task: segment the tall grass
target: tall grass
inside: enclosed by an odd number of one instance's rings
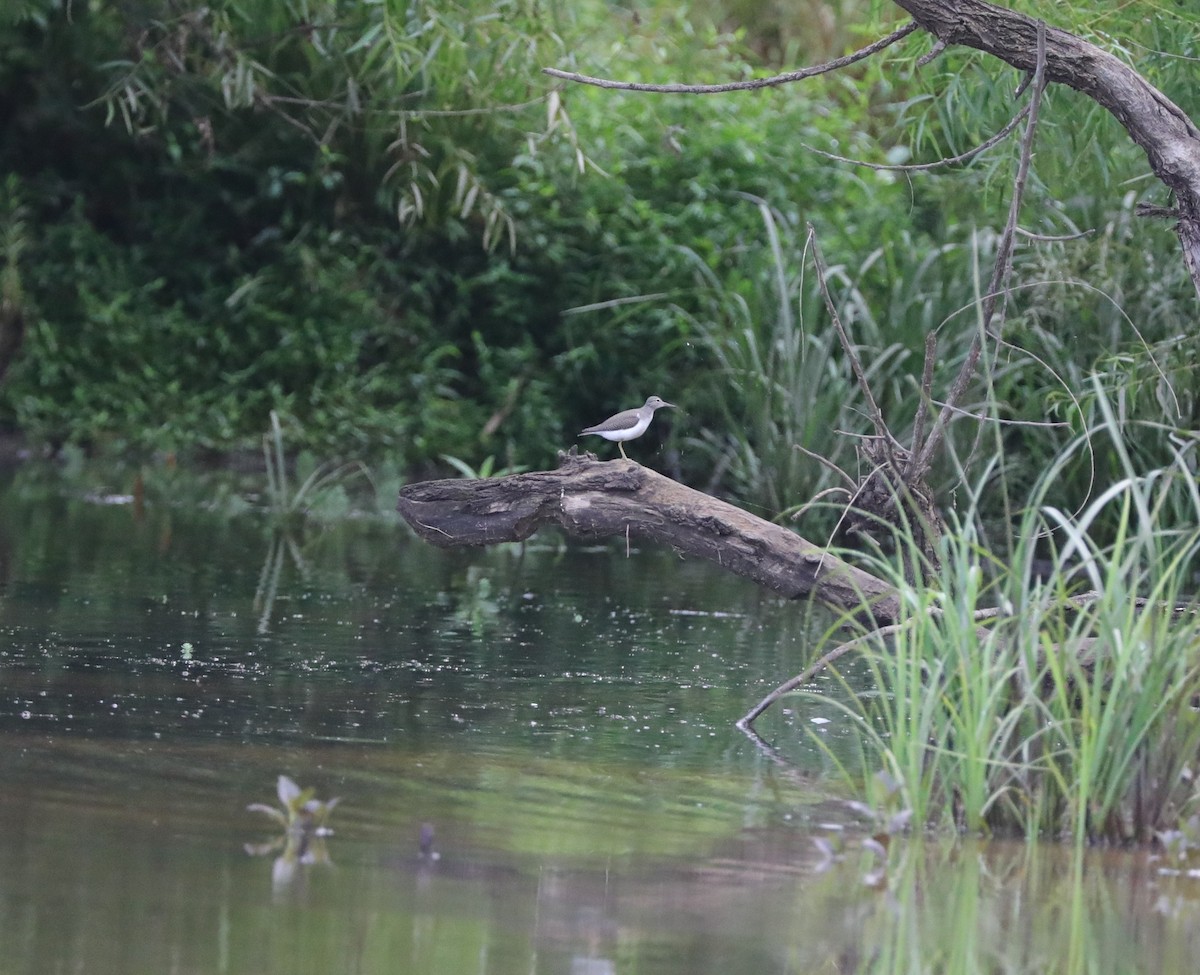
[[[806,287],[803,257],[786,222],[763,200],[746,197],[758,206],[768,245],[742,272],[747,276],[742,287],[727,288],[709,272],[708,283],[714,303],[707,317],[694,325],[716,368],[705,380],[707,408],[716,415],[690,444],[713,457],[711,491],[723,480],[737,496],[776,515],[799,498],[810,498],[829,485],[829,473],[795,448],[802,443],[838,463],[850,465],[849,438],[831,438],[847,402],[857,398],[853,380],[839,363],[840,351],[833,329],[812,330],[819,302],[813,281]]]
[[[1183,454],[1165,469],[1136,473],[1112,412],[1103,398],[1102,422],[1088,437],[1106,438],[1124,465],[1124,475],[1075,513],[1046,503],[1062,471],[1088,443],[1083,436],[1062,453],[1042,478],[1017,526],[1012,557],[996,558],[979,542],[978,495],[943,541],[942,564],[932,585],[919,589],[905,582],[901,559],[876,565],[904,594],[905,617],[893,635],[875,639],[864,653],[872,682],[869,692],[845,684],[844,710],[859,740],[862,766],[839,766],[856,786],[885,771],[915,825],[962,830],[1011,832],[1085,840],[1141,841],[1173,826],[1200,806],[1192,773],[1200,750],[1200,610],[1191,591],[1200,553],[1200,530],[1175,528],[1161,516],[1187,505],[1200,526],[1200,492]],[[1116,526],[1114,532],[1092,533],[1097,525]]]
[[[307,453],[297,461],[296,484],[291,481],[281,421],[277,412],[272,409],[269,414],[271,428],[263,437],[263,455],[266,474],[266,484],[263,496],[266,509],[276,521],[281,523],[300,520],[309,515],[321,515],[334,518],[345,516],[351,507],[345,484],[357,476],[369,478],[369,470],[360,461],[345,464],[317,463]]]
[[[872,420],[825,307],[803,227],[762,198],[738,194],[760,211],[764,245],[749,247],[723,279],[695,258],[704,312],[689,322],[712,366],[698,377],[701,388],[688,396],[693,428],[702,430],[687,445],[712,457],[710,492],[724,486],[737,498],[778,516],[848,483],[834,473],[834,467],[859,476],[858,436],[873,432]],[[939,333],[938,376],[954,374],[973,336],[970,315],[978,305],[977,269],[991,259],[996,234],[973,229],[963,240],[928,249],[903,227],[888,227],[889,246],[872,249],[856,266],[834,262],[828,268],[828,285],[881,411],[900,441],[907,443],[921,397],[918,381],[927,334]],[[1013,366],[993,363],[993,375],[1012,381]],[[832,249],[844,251],[844,241],[834,240]],[[830,461],[823,466],[813,454]]]

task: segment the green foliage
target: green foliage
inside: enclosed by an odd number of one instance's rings
[[[957,369],[975,326],[975,304],[1005,208],[1015,150],[1011,140],[965,167],[919,174],[868,171],[812,154],[809,147],[873,161],[928,160],[977,144],[1012,116],[1004,65],[957,49],[916,70],[924,45],[915,39],[852,71],[777,90],[703,97],[619,93],[552,81],[539,74],[545,64],[636,80],[726,81],[841,52],[853,35],[875,36],[898,16],[891,3],[653,6],[632,14],[599,4],[290,2],[74,6],[26,0],[0,39],[0,161],[11,199],[22,201],[20,294],[28,325],[22,354],[0,390],[0,423],[46,443],[165,451],[253,449],[273,410],[289,425],[289,443],[331,459],[387,455],[410,472],[436,471],[452,456],[468,468],[545,466],[586,421],[657,391],[685,408],[670,424],[670,462],[682,475],[781,513],[834,483],[796,444],[853,468],[853,434],[866,432],[855,385],[817,296],[801,228],[816,226],[842,316],[871,374],[886,419],[903,439],[913,417],[925,333],[939,331],[937,391]],[[980,415],[1009,420],[1059,420],[1097,367],[1129,404],[1128,416],[1181,430],[1196,425],[1190,290],[1169,231],[1132,218],[1146,162],[1109,118],[1076,93],[1051,89],[1047,96],[1025,223],[1041,232],[1095,231],[1084,239],[1023,244],[1005,339],[973,406]],[[1126,52],[1170,93],[1183,94],[1195,14],[1162,5],[1153,19],[1081,1],[1060,20]],[[1006,472],[1015,490],[1030,483],[1063,443],[1061,429],[1006,428]],[[977,456],[978,423],[960,418],[950,439],[960,461]],[[1063,485],[1084,496],[1091,471],[1067,470]]]
[[[407,224],[422,222],[481,236],[485,246],[515,242],[513,222],[501,204],[493,181],[540,120],[542,96],[530,90],[529,78],[561,52],[562,43],[534,4],[519,0],[490,3],[351,3],[323,0],[295,4],[281,0],[248,5],[220,3],[198,9],[181,0],[162,0],[140,12],[126,12],[124,53],[101,67],[108,81],[99,99],[109,123],[120,121],[128,132],[159,139],[180,162],[205,163],[219,174],[250,176],[301,218],[327,206],[368,211],[382,204]]]
[[[702,434],[692,440],[695,446],[710,456],[715,481],[723,475],[739,496],[777,514],[791,505],[792,499],[812,497],[827,486],[830,471],[796,449],[799,444],[848,467],[849,440],[833,435],[844,411],[853,410],[858,394],[852,379],[838,364],[840,346],[832,329],[819,329],[820,299],[812,287],[804,289],[806,270],[802,262],[794,265],[783,255],[784,235],[789,229],[761,199],[758,206],[770,244],[761,260],[770,266],[756,269],[748,257],[746,287],[728,292],[714,286],[704,293],[711,298],[711,309],[696,322],[695,330],[718,368],[714,375],[701,383],[716,395],[695,398],[716,414],[699,413]],[[749,277],[774,273],[776,298],[773,305],[763,306],[769,285]],[[789,238],[789,252],[795,256],[799,250]]]
[[[765,63],[786,68],[797,62],[820,62],[839,56],[854,45],[851,41],[862,29],[864,22],[870,23],[879,16],[879,0],[806,0],[785,4],[764,0],[722,0],[707,2],[693,3],[693,19],[736,24],[745,37],[745,44]],[[898,8],[892,7],[885,14],[895,19],[904,14]]]
[[[21,368],[5,391],[1,414],[35,439],[160,447],[234,447],[251,443],[271,409],[296,417],[309,433],[309,446],[337,455],[401,449],[412,464],[474,439],[478,413],[452,385],[465,344],[442,332],[440,318],[482,261],[478,246],[511,238],[512,221],[497,208],[507,162],[545,115],[527,86],[553,37],[525,3],[499,10],[447,5],[305,4],[216,5],[203,10],[166,2],[146,7],[54,14],[34,24],[29,41],[56,53],[43,64],[15,45],[0,68],[12,75],[14,95],[39,108],[7,117],[13,138],[0,164],[23,174],[20,190],[40,203],[29,223],[37,279],[28,290],[37,313]],[[396,238],[396,212],[412,227],[436,225],[434,237]],[[57,87],[91,95],[91,107],[48,98]],[[95,171],[78,169],[81,142],[107,163]],[[16,148],[51,144],[64,149],[62,159]],[[487,64],[475,57],[481,45],[494,53]]]
[[[256,272],[218,281],[194,281],[186,291],[157,272],[158,256],[148,247],[129,248],[117,255],[77,210],[56,227],[45,228],[26,276],[28,291],[37,296],[39,314],[26,338],[25,354],[14,370],[8,404],[14,421],[31,436],[53,442],[103,442],[115,433],[129,446],[173,450],[191,447],[227,448],[247,443],[274,408],[320,428],[323,436],[311,443],[339,456],[361,450],[363,443],[392,444],[404,433],[404,419],[393,412],[397,389],[418,371],[411,338],[377,327],[392,316],[364,284],[361,248],[351,257],[347,242],[337,237],[293,240],[287,248],[267,247],[255,257]],[[55,286],[64,279],[73,282],[69,290]]]
[[[316,462],[308,452],[301,455],[297,463],[294,488],[290,475],[281,422],[273,409],[270,413],[271,428],[263,437],[263,453],[267,478],[266,507],[276,520],[285,522],[313,514],[329,517],[345,517],[352,509],[345,483],[354,477],[368,475],[367,469],[359,462],[337,465]]]
[[[1019,527],[1014,558],[996,556],[981,543],[974,506],[946,539],[935,585],[918,590],[908,586],[898,565],[889,574],[901,591],[904,617],[897,627],[872,639],[865,660],[877,692],[848,691],[845,710],[862,744],[863,768],[842,765],[852,783],[881,769],[893,783],[914,823],[946,828],[1070,837],[1080,844],[1097,839],[1145,841],[1191,815],[1199,801],[1191,772],[1200,748],[1200,718],[1193,707],[1200,690],[1200,623],[1187,596],[1200,554],[1200,533],[1163,528],[1160,515],[1173,506],[1189,506],[1193,525],[1200,516],[1200,494],[1185,459],[1148,474],[1137,474],[1110,410],[1093,437],[1108,437],[1123,460],[1125,477],[1075,514],[1060,510],[1050,500],[1057,479],[1084,442],[1075,444],[1046,472]],[[1118,531],[1110,542],[1092,535],[1095,525],[1112,520]],[[1051,545],[1048,569],[1039,567],[1037,554],[1042,545]]]
[[[6,374],[10,364],[19,353],[23,340],[28,312],[22,279],[22,257],[28,243],[27,217],[28,211],[17,180],[10,176],[0,188],[0,379]]]
[[[248,811],[260,812],[267,815],[287,830],[300,829],[316,832],[328,832],[327,824],[329,816],[340,800],[336,798],[322,801],[315,798],[315,788],[302,789],[287,775],[279,775],[277,782],[277,793],[280,805],[276,807],[260,803],[253,803],[247,806]]]
[[[496,468],[495,456],[490,455],[485,458],[478,468],[473,468],[459,458],[447,455],[443,455],[442,459],[465,478],[470,479],[481,479],[495,477],[501,477],[522,472],[526,468]]]

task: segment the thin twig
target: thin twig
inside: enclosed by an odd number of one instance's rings
[[[853,438],[861,440],[868,440],[875,439],[877,435],[872,433],[863,433],[851,430],[836,428],[833,431],[834,434],[841,437]]]
[[[934,399],[933,404],[945,408],[949,408],[955,415],[984,422],[989,422],[1001,425],[1040,428],[1066,428],[1072,425],[1069,421],[1039,421],[997,417],[975,412],[963,407],[953,406]],[[1010,343],[1003,343],[1006,347]]]
[[[900,631],[907,623],[893,624],[854,638],[839,645],[824,655],[804,671],[775,688],[740,719],[735,724],[742,731],[749,731],[755,720],[776,701],[797,687],[807,683],[813,676],[846,653],[873,637],[885,637]]]
[[[823,456],[799,444],[795,444],[792,448],[801,452],[812,459],[817,461],[830,470],[839,476],[853,489],[857,489],[857,483],[855,479],[834,462]]]
[[[812,246],[814,263],[817,273],[820,290],[844,350],[850,362],[852,370],[868,406],[870,418],[878,436],[883,439],[890,455],[894,440],[875,400],[863,367],[844,327],[828,288],[827,279],[827,271],[813,225],[808,223],[808,241]]]
[[[922,478],[928,470],[934,454],[943,440],[954,408],[962,398],[974,375],[998,302],[1007,303],[1007,282],[1011,274],[1015,231],[1029,171],[1041,97],[1046,85],[1046,28],[1044,22],[1038,21],[1037,60],[1027,124],[1022,140],[1019,164],[1014,183],[1008,218],[999,242],[992,278],[981,303],[981,322],[967,355],[925,443],[913,453],[906,471],[906,480]]]
[[[1135,215],[1145,217],[1149,217],[1167,219],[1177,219],[1181,216],[1180,211],[1177,207],[1166,207],[1145,203],[1138,203],[1135,208]]]
[[[931,170],[968,161],[983,152],[995,146],[1011,133],[1028,114],[1030,110],[1030,105],[1026,105],[999,131],[984,142],[958,155],[920,164],[881,164],[842,156],[801,143],[802,147],[808,151],[828,159],[878,171],[892,171],[911,172]]]
[[[940,38],[938,38],[931,49],[923,55],[917,61],[917,66],[922,67],[926,66],[938,57],[948,46],[947,42]]]
[[[564,309],[561,313],[564,317],[568,316],[607,310],[629,304],[642,303],[656,301],[672,297],[670,292],[660,292],[610,299]]]
[[[840,486],[834,486],[820,491],[796,510],[791,516],[792,521],[797,521],[813,508],[823,499],[829,496],[837,495],[846,496],[848,505],[853,498],[854,492],[847,488]],[[818,563],[818,569],[822,568],[822,563]]]
[[[918,28],[916,22],[912,21],[892,33],[849,55],[816,65],[768,78],[718,84],[694,85],[673,83],[657,84],[619,81],[594,77],[552,68],[544,68],[543,73],[564,80],[609,89],[644,92],[692,94],[713,94],[733,91],[754,90],[782,85],[838,70],[871,56],[900,40]]]
[[[920,388],[920,396],[914,423],[912,443],[912,450],[916,452],[920,448],[928,415],[928,408],[931,401],[933,377],[936,358],[937,338],[937,331],[931,331],[926,335],[925,344],[923,370]]]
[[[1017,227],[1015,232],[1025,238],[1039,242],[1065,242],[1079,239],[1090,236],[1095,232],[1094,228],[1086,229],[1072,234],[1058,235],[1039,234]]]
[[[830,533],[825,547],[817,564],[816,571],[820,572],[824,566],[825,559],[828,554],[833,541],[842,530],[842,526],[851,514],[858,499],[873,477],[884,468],[885,464],[880,464],[872,469],[870,473],[863,478],[861,484],[856,484],[854,491],[850,493],[850,497],[843,508],[833,529]]]

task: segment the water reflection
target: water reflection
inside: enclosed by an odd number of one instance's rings
[[[125,508],[49,493],[33,499],[0,492],[0,926],[6,964],[18,971],[419,972],[423,973],[1038,972],[1190,971],[1198,934],[1196,879],[1164,876],[1144,854],[1089,850],[1078,862],[1058,847],[963,842],[944,847],[900,838],[875,847],[851,812],[821,786],[827,753],[806,743],[805,727],[838,748],[838,710],[773,716],[754,743],[732,726],[748,705],[814,655],[822,622],[714,570],[664,552],[566,546],[553,538],[481,551],[442,553],[413,541],[393,522],[365,520],[292,538],[293,555],[255,518],[230,519],[148,504],[140,520]],[[262,836],[283,846],[257,858],[243,848],[268,825],[245,805],[267,793],[281,772],[324,797],[341,796],[332,835]]]

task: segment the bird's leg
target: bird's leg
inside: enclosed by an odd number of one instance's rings
[[[621,454],[624,459],[628,460],[628,458],[624,451],[623,445],[623,441],[618,441],[619,451],[620,449]]]

